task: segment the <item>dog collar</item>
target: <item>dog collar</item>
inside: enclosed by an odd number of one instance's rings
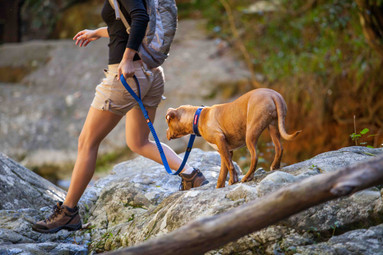
[[[198,129],[199,118],[201,113],[203,109],[203,107],[199,107],[196,111],[193,119],[193,131],[197,136],[201,136]]]

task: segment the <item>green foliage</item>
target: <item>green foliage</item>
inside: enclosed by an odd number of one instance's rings
[[[323,237],[321,237],[321,233],[319,231],[316,227],[311,226],[307,232],[308,233],[312,234],[314,238],[319,240]]]
[[[369,135],[367,136],[365,135],[371,131],[367,128],[364,128],[363,130],[358,133],[352,133],[350,136],[353,142],[354,141],[356,146],[357,144],[358,146],[358,142],[361,138],[368,137],[366,138],[376,136],[374,135]],[[368,143],[364,141],[359,143],[361,145],[366,145],[366,147],[371,148],[375,148],[372,146],[366,144]]]
[[[129,222],[134,220],[135,216],[135,214],[133,214],[129,217],[128,222]]]
[[[85,225],[88,221],[90,214],[89,206],[86,204],[84,204],[85,210],[85,212],[83,218],[83,222]]]
[[[334,75],[340,74],[345,70],[354,72],[358,74],[363,73],[366,59],[360,55],[361,50],[367,53],[369,48],[365,41],[359,21],[357,5],[355,1],[349,0],[322,1],[300,14],[300,10],[307,2],[282,0],[273,12],[249,12],[248,9],[254,1],[233,0],[229,2],[232,8],[236,22],[236,26],[242,34],[241,38],[252,58],[256,70],[266,75],[270,82],[288,77],[310,73],[326,79],[330,73]],[[228,21],[228,17],[220,1],[204,0],[206,1],[194,0],[180,6],[181,13],[187,5],[187,10],[198,10],[201,15],[209,20],[208,27],[214,35],[232,41],[232,33]],[[358,59],[350,57],[359,55]]]
[[[369,132],[369,129],[365,128],[359,133],[352,133],[350,136],[353,141],[358,141],[362,136],[363,135],[364,135]]]
[[[334,236],[337,228],[339,228],[341,225],[342,224],[338,221],[337,221],[330,227],[333,229],[332,234],[332,236]]]
[[[100,238],[99,240],[94,242],[90,243],[90,249],[93,250],[98,253],[99,252],[104,252],[105,250],[105,245],[108,240],[108,239],[113,238],[113,233],[111,232],[105,232]]]

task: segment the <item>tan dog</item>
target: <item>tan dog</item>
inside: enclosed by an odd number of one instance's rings
[[[240,97],[232,102],[224,104],[219,104],[204,108],[201,113],[199,119],[198,129],[201,136],[219,152],[221,157],[221,168],[217,184],[217,188],[224,187],[228,171],[230,172],[229,186],[239,181],[238,177],[233,165],[232,160],[233,150],[246,145],[251,155],[251,165],[249,170],[241,181],[244,182],[249,181],[253,178],[257,163],[258,157],[256,151],[256,147],[259,137],[265,128],[268,128],[275,147],[275,156],[271,166],[271,170],[279,169],[283,150],[280,139],[281,135],[285,140],[291,140],[302,131],[298,131],[291,135],[287,134],[285,127],[285,120],[287,109],[286,103],[281,95],[275,91],[270,89],[262,88],[253,90]],[[176,109],[169,108],[167,112],[166,118],[168,126],[167,135],[168,140],[178,138],[193,133],[193,121],[197,106],[183,105]]]

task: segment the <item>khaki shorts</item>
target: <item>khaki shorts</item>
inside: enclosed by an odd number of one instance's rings
[[[124,115],[131,109],[136,106],[139,107],[137,102],[125,88],[119,80],[117,80],[118,72],[118,64],[111,65],[108,65],[108,70],[104,70],[105,76],[106,76],[98,86],[97,84],[95,96],[91,105],[93,107],[100,110],[107,111],[120,115]],[[148,72],[139,61],[134,61],[135,73],[140,85],[141,97],[143,103],[145,107],[157,107],[161,100],[164,89],[164,76],[162,67],[153,68]],[[138,96],[137,85],[132,77],[125,80]]]

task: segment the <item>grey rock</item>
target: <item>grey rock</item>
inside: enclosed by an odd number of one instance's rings
[[[295,175],[304,173],[311,170],[316,170],[322,173],[331,172],[338,170],[341,168],[346,167],[371,157],[378,154],[383,153],[383,148],[370,148],[358,146],[353,146],[351,147],[346,147],[335,151],[322,153],[308,160],[292,165],[283,168],[285,171]]]
[[[383,224],[379,224],[381,225],[371,227],[367,229],[362,229],[351,231],[341,235],[332,237],[326,242],[310,245],[297,247],[297,254],[321,254],[332,255],[339,254],[343,255],[350,254],[378,255],[383,254]]]
[[[380,215],[382,211],[380,206],[382,199],[380,192],[369,189],[371,190],[367,190],[361,191],[351,196],[330,201],[325,203],[308,209],[291,217],[287,220],[283,222],[301,231],[309,231],[314,230],[314,232],[332,232],[331,230],[335,228],[349,228],[358,225],[361,227],[368,227],[371,222],[378,222],[382,220]]]
[[[22,166],[5,155],[0,152],[0,186],[1,190],[0,195],[0,254],[87,254],[87,244],[91,237],[81,232],[72,233],[65,230],[59,232],[55,234],[43,234],[32,231],[31,226],[37,221],[45,218],[52,213],[52,208],[56,201],[64,199],[66,192],[62,190],[48,181]],[[72,244],[75,240],[78,244]]]
[[[295,182],[297,179],[294,175],[284,172],[278,171],[276,171],[268,175],[258,184],[257,189],[260,196],[263,196],[291,183]]]
[[[64,255],[68,254],[79,255],[85,255],[89,253],[86,247],[80,246],[75,244],[65,243],[46,242],[47,243],[40,243],[36,244],[34,243],[14,244],[10,244],[0,245],[0,254],[8,255],[25,254],[32,255],[51,254]]]
[[[36,254],[49,252],[53,254],[81,254],[89,252],[101,252],[134,245],[154,237],[168,233],[196,219],[224,212],[250,201],[258,199],[280,188],[314,175],[321,174],[321,170],[310,165],[313,160],[318,164],[322,162],[316,158],[271,172],[258,171],[254,181],[232,185],[219,189],[215,187],[220,168],[220,155],[216,152],[193,149],[188,163],[202,171],[210,182],[208,185],[187,191],[177,191],[181,179],[177,176],[171,176],[166,173],[162,165],[142,157],[121,163],[115,166],[111,174],[97,181],[93,187],[88,188],[80,201],[83,219],[91,225],[90,229],[72,233],[64,230],[52,235],[44,235],[31,231],[31,224],[37,220],[46,217],[51,211],[51,207],[0,210],[0,253],[9,254]],[[304,211],[266,228],[241,238],[207,254],[295,254],[378,254],[382,248],[382,192],[377,187],[361,191],[350,196],[327,202]],[[381,149],[356,148],[351,147],[319,155],[329,170],[331,165],[337,166],[354,164],[360,160],[365,160],[377,154],[382,153]],[[13,161],[7,160],[4,165],[18,165]],[[15,178],[13,184],[24,180]],[[236,170],[240,173],[240,168],[236,164]]]
[[[22,166],[4,154],[0,153],[0,210],[4,209],[11,210],[13,209],[30,208],[38,209],[42,207],[54,204],[54,201],[63,200],[65,196],[65,192],[61,189]]]

